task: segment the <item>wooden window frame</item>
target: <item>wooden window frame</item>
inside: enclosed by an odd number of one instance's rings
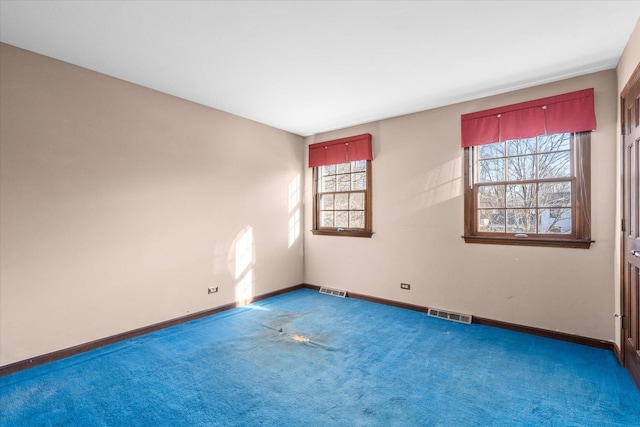
[[[523,233],[501,233],[479,232],[477,226],[478,217],[477,196],[477,187],[475,183],[475,176],[474,147],[464,147],[464,233],[463,237],[466,243],[476,243],[510,245],[574,248],[588,249],[593,241],[591,237],[590,209],[591,205],[591,174],[590,170],[591,162],[590,146],[591,132],[576,132],[572,134],[571,149],[574,164],[572,178],[572,231],[571,235],[535,234],[519,237]]]
[[[346,236],[349,237],[362,237],[369,238],[373,236],[372,225],[372,160],[366,160],[366,187],[364,191],[365,197],[365,204],[364,213],[365,225],[364,229],[356,229],[329,227],[320,227],[320,218],[319,211],[320,205],[319,200],[322,193],[318,191],[319,187],[319,167],[313,167],[313,227],[311,231],[314,235]]]

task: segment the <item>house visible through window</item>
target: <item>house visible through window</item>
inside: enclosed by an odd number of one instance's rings
[[[510,141],[479,146],[474,150],[477,155],[476,165],[477,181],[478,232],[551,234],[570,234],[572,230],[572,196],[571,134],[564,133]]]
[[[590,132],[583,130],[595,128],[595,117],[593,113],[593,90],[587,90],[522,104],[504,107],[502,111],[490,110],[469,115],[463,118],[463,145],[465,152],[465,241],[469,243],[487,243],[588,248],[591,244],[590,219]],[[546,133],[547,128],[565,130],[561,132]],[[580,114],[588,116],[584,121],[580,119]],[[561,121],[569,115],[568,124]],[[494,142],[489,139],[494,138],[499,142]]]
[[[561,133],[484,145],[467,149],[472,171],[473,202],[475,219],[475,236],[500,237],[514,236],[518,238],[577,238],[583,215],[577,210],[577,206],[584,206],[585,180],[583,163],[577,154],[583,151],[576,148],[579,144],[584,148],[588,134]]]
[[[364,237],[372,237],[371,216],[371,163],[372,158],[371,141],[371,135],[367,134],[323,143],[313,144],[310,148],[310,167],[313,167],[314,185],[314,201],[313,234],[336,235]]]

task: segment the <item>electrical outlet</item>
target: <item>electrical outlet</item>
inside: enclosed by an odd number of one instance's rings
[[[401,289],[408,290],[410,290],[410,284],[406,283],[401,283],[400,285]]]
[[[216,287],[209,287],[208,290],[208,294],[217,293],[218,291],[218,286],[214,286]]]

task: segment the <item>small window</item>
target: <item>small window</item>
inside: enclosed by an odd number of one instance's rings
[[[591,242],[590,231],[590,132],[575,133],[561,133],[522,139],[517,139],[465,148],[465,241],[471,243],[518,244],[527,245],[589,248]]]
[[[371,160],[358,160],[345,163],[321,166],[313,168],[314,180],[314,221],[313,234],[338,235],[365,237],[371,237],[372,233],[371,220]]]

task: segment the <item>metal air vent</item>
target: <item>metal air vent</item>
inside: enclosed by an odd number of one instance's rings
[[[470,324],[472,323],[472,315],[468,314],[464,314],[433,308],[429,308],[427,313],[429,316],[436,317],[457,322],[461,323]]]
[[[334,289],[325,287],[321,287],[319,292],[325,294],[344,298],[345,297],[347,296],[347,291],[343,290]]]

